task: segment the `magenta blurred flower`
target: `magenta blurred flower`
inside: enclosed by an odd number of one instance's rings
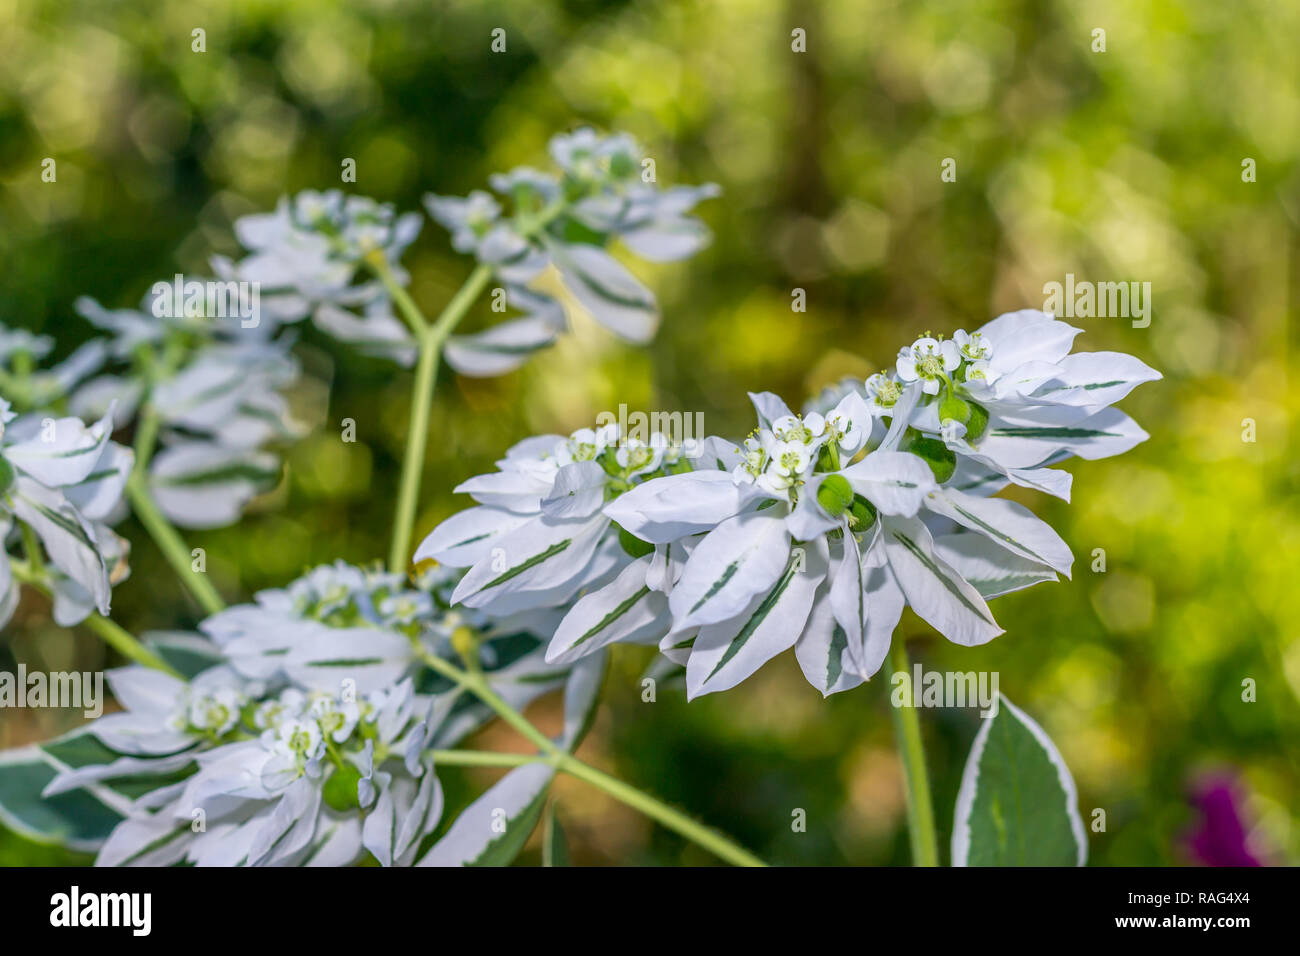
[[[1262,862],[1249,847],[1242,803],[1244,799],[1242,789],[1234,777],[1225,773],[1205,776],[1194,785],[1190,801],[1202,817],[1186,837],[1186,846],[1193,859],[1201,865],[1220,867],[1262,866]]]

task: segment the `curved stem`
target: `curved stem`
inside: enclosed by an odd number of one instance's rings
[[[181,680],[186,679],[156,654],[143,645],[139,640],[111,620],[93,612],[83,623],[109,645],[125,657],[147,667],[164,672]]]
[[[432,325],[428,325],[416,305],[394,279],[385,260],[377,256],[367,262],[384,283],[405,315],[409,308],[408,323],[419,330],[419,356],[413,388],[409,423],[388,563],[391,571],[402,574],[407,568],[413,527],[428,434],[431,405],[443,344],[491,279],[492,267],[482,264],[478,265]]]
[[[93,611],[82,623],[97,634],[107,644],[125,657],[145,666],[167,673],[182,680],[186,679],[160,657],[144,645],[135,637],[110,619]],[[43,568],[30,563],[10,559],[10,565],[14,576],[24,583],[34,587],[51,598],[52,593],[47,574]]]
[[[906,802],[910,843],[914,866],[938,866],[937,840],[929,781],[925,764],[923,743],[917,709],[910,700],[909,706],[891,707],[900,754],[904,764]],[[910,675],[910,665],[904,640],[900,636],[894,640],[891,650],[891,666],[894,673],[902,672]]]
[[[225,604],[219,593],[207,578],[206,573],[193,570],[191,551],[175,528],[162,513],[154,501],[148,487],[147,470],[157,439],[160,423],[157,411],[148,404],[142,413],[137,430],[133,449],[135,456],[134,466],[127,482],[126,491],[136,515],[154,540],[184,585],[209,616],[225,609]]]
[[[149,492],[144,476],[134,473],[127,481],[127,493],[135,513],[175,571],[182,583],[191,593],[208,616],[226,609],[225,603],[216,589],[207,578],[205,572],[194,571],[191,564],[191,553],[186,543],[158,508]]]
[[[740,866],[766,866],[763,861],[724,835],[696,821],[686,814],[629,784],[578,759],[561,748],[492,690],[483,678],[465,672],[433,654],[421,652],[421,658],[430,667],[476,695],[503,719],[540,748],[545,756],[533,759],[552,763],[561,771],[582,780],[651,818],[728,862]],[[514,766],[520,755],[499,755],[512,761],[501,765]]]
[[[496,767],[516,767],[536,763],[546,763],[551,762],[548,758],[534,754],[520,754],[466,750],[432,750],[427,753],[437,766]]]

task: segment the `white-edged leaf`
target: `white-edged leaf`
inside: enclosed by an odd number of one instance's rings
[[[994,715],[984,719],[966,763],[956,803],[952,842],[953,866],[1084,866],[1087,856],[1087,840],[1074,781],[1058,749],[1040,726],[1000,694]]]
[[[540,817],[549,785],[555,774],[555,769],[547,764],[528,764],[511,770],[462,812],[441,839],[418,861],[417,866],[504,866],[512,862],[535,828]]]

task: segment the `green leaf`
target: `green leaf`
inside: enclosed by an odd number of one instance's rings
[[[542,855],[542,866],[547,867],[566,867],[571,865],[569,855],[567,840],[556,816],[554,800],[547,805],[543,828]]]
[[[0,824],[36,842],[57,844],[86,853],[97,849],[117,824],[126,816],[129,800],[106,786],[79,789],[46,797],[41,792],[68,765],[42,747],[30,746],[0,753]],[[44,747],[61,752],[75,750],[82,734],[78,732],[48,743]]]
[[[985,719],[977,735],[965,768],[957,800],[952,841],[953,866],[1081,866],[1086,862],[1087,844],[1083,821],[1078,810],[1075,784],[1057,748],[1039,725],[999,694],[995,715]]]
[[[201,635],[183,631],[159,631],[155,632],[145,632],[142,636],[143,643],[152,650],[183,677],[188,680],[207,669],[224,662],[224,658],[216,644]]]

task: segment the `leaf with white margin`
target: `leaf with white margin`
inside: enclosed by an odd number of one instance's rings
[[[374,807],[368,813],[363,825],[362,842],[382,866],[408,866],[413,862],[422,839],[435,828],[441,816],[443,805],[443,792],[436,775],[427,769],[418,782],[405,777],[397,777],[382,789]]]
[[[608,654],[601,651],[585,658],[573,667],[566,680],[564,692],[564,724],[559,743],[566,751],[573,752],[585,737],[594,719],[605,674]]]
[[[335,339],[353,346],[363,355],[389,359],[404,367],[410,367],[416,360],[418,346],[405,324],[392,314],[387,305],[370,311],[363,317],[329,302],[318,305],[312,317],[313,323],[321,330]]]
[[[191,632],[179,631],[148,631],[141,635],[141,641],[176,671],[188,680],[211,667],[225,662],[220,648],[207,638]]]
[[[222,527],[236,522],[249,500],[274,486],[280,479],[280,462],[274,454],[245,449],[226,448],[200,440],[175,444],[158,453],[150,464],[149,483],[156,504],[173,523],[186,528],[205,529]]]
[[[1058,581],[1057,574],[1043,564],[1025,559],[996,544],[983,534],[963,532],[935,536],[935,554],[975,588],[986,601],[1046,581]]]
[[[348,680],[354,682],[356,692],[362,694],[377,692],[397,682],[415,659],[411,641],[403,634],[367,626],[351,628],[320,628],[310,641],[293,643],[281,660],[284,672],[293,683],[308,688],[336,694]]]
[[[42,542],[52,563],[88,592],[101,614],[109,613],[111,588],[107,569],[92,529],[60,492],[43,486],[20,475],[10,495],[16,517],[30,525]]]
[[[676,633],[695,627],[729,620],[744,611],[756,596],[768,592],[786,570],[790,550],[790,538],[782,516],[758,511],[733,517],[721,523],[696,546],[669,598]]]
[[[827,595],[821,594],[816,598],[803,632],[794,646],[796,658],[806,679],[825,696],[851,689],[863,683],[863,678],[857,673],[845,632],[836,620]]]
[[[593,556],[608,522],[602,516],[595,519],[554,519],[542,514],[497,539],[489,555],[474,565],[459,582],[452,596],[452,602],[477,608],[506,595],[536,594],[564,586],[581,575]],[[527,602],[513,609],[526,610]]]
[[[285,789],[268,818],[259,830],[249,850],[246,862],[250,865],[271,865],[288,862],[293,855],[309,846],[314,833],[322,797],[322,788],[316,781],[305,776],[296,780]]]
[[[911,517],[919,511],[928,493],[936,488],[933,472],[921,457],[903,452],[877,450],[869,454],[859,462],[839,472],[847,480],[855,492],[864,496],[883,514]]]
[[[1125,453],[1150,436],[1128,415],[1114,408],[1107,408],[1073,425],[993,426],[979,444],[979,452],[1010,468],[1030,468],[1063,451],[1087,460],[1095,460]]]
[[[495,540],[530,520],[529,516],[489,506],[476,506],[453,515],[438,525],[420,544],[413,557],[414,564],[431,559],[452,567],[470,567],[487,557]]]
[[[1140,384],[1163,379],[1161,374],[1134,356],[1117,352],[1094,352],[1069,354],[1059,362],[1060,370],[1053,381],[1036,391],[1033,398],[1062,404],[1090,406],[1100,408],[1111,405],[1121,400]]]
[[[985,643],[1002,633],[979,592],[935,553],[931,534],[920,520],[913,518],[883,518],[882,523],[882,542],[892,572],[908,603],[919,616],[952,642],[966,646],[974,646]]]
[[[657,640],[668,627],[668,601],[664,594],[651,588],[647,582],[647,575],[652,563],[652,556],[648,555],[630,563],[611,583],[580,598],[564,617],[551,640],[546,652],[547,663],[568,664],[615,642],[641,642],[648,638]]]
[[[994,716],[984,719],[966,763],[956,803],[952,842],[952,866],[1084,866],[1087,856],[1087,840],[1074,781],[1058,749],[1039,725],[1000,694]]]
[[[1026,309],[999,315],[976,331],[992,346],[992,354],[989,360],[990,370],[994,375],[1002,375],[1030,362],[1057,363],[1069,353],[1074,339],[1082,330],[1056,320],[1049,314],[1038,310]]]
[[[552,766],[545,764],[530,764],[513,769],[463,811],[445,834],[416,865],[422,866],[504,866],[513,861],[532,833],[541,815],[548,787],[556,772]]]
[[[93,521],[107,520],[121,501],[123,492],[134,462],[134,454],[132,450],[110,441],[106,444],[99,460],[92,471],[78,483],[61,487],[65,497],[85,518]]]
[[[921,382],[917,381],[905,386],[902,393],[890,411],[891,419],[890,425],[877,451],[893,452],[897,450],[911,423],[923,394]]]
[[[807,623],[816,593],[826,576],[827,568],[824,541],[795,546],[790,552],[786,567],[770,590],[756,599],[739,615],[729,620],[701,627],[691,651],[686,674],[688,699],[734,687],[775,656],[793,646]]]
[[[596,321],[624,339],[636,344],[645,344],[653,338],[659,323],[658,306],[652,293],[625,267],[606,251],[595,246],[582,244],[567,244],[549,241],[547,248],[560,272],[565,286]]]
[[[472,377],[487,377],[500,375],[518,368],[534,353],[553,344],[558,334],[552,323],[544,318],[530,316],[506,321],[475,334],[449,337],[444,348],[444,355],[449,365],[458,373]]]
[[[4,456],[14,468],[50,488],[76,484],[85,480],[95,469],[109,440],[112,424],[111,411],[89,428],[78,418],[69,417],[48,420],[40,426],[38,434],[4,448]]]
[[[165,767],[161,762],[157,773],[143,774],[138,771],[153,762],[121,763],[132,760],[102,745],[91,732],[93,723],[39,745],[0,752],[0,823],[36,842],[54,843],[79,851],[94,851],[106,841],[117,825],[132,814],[132,802],[141,795],[177,780],[175,760]],[[116,779],[85,779],[73,788],[46,792],[57,778],[86,769],[91,770],[115,763],[125,773]]]
[[[880,669],[889,650],[893,633],[900,619],[906,600],[891,571],[883,564],[863,564],[852,535],[845,538],[843,557],[833,577],[829,594],[829,602],[834,617],[846,640],[848,655],[845,665],[863,679],[869,679]]]
[[[783,399],[771,392],[763,392],[757,393],[749,392],[748,396],[755,409],[760,427],[771,430],[774,422],[783,417],[791,416],[793,413]]]
[[[586,518],[598,510],[604,502],[604,494],[608,481],[608,475],[598,462],[589,460],[575,462],[562,466],[557,473],[549,495],[541,501],[542,512],[554,518]]]
[[[953,489],[943,488],[931,494],[926,501],[930,509],[980,534],[1020,556],[1051,568],[1070,578],[1073,556],[1068,545],[1053,528],[1021,504],[1006,499],[968,495]]]
[[[654,544],[670,543],[687,536],[712,529],[721,521],[736,515],[755,496],[752,488],[740,488],[728,471],[700,470],[653,478],[638,485],[614,499],[605,506],[604,513],[633,535]]]

